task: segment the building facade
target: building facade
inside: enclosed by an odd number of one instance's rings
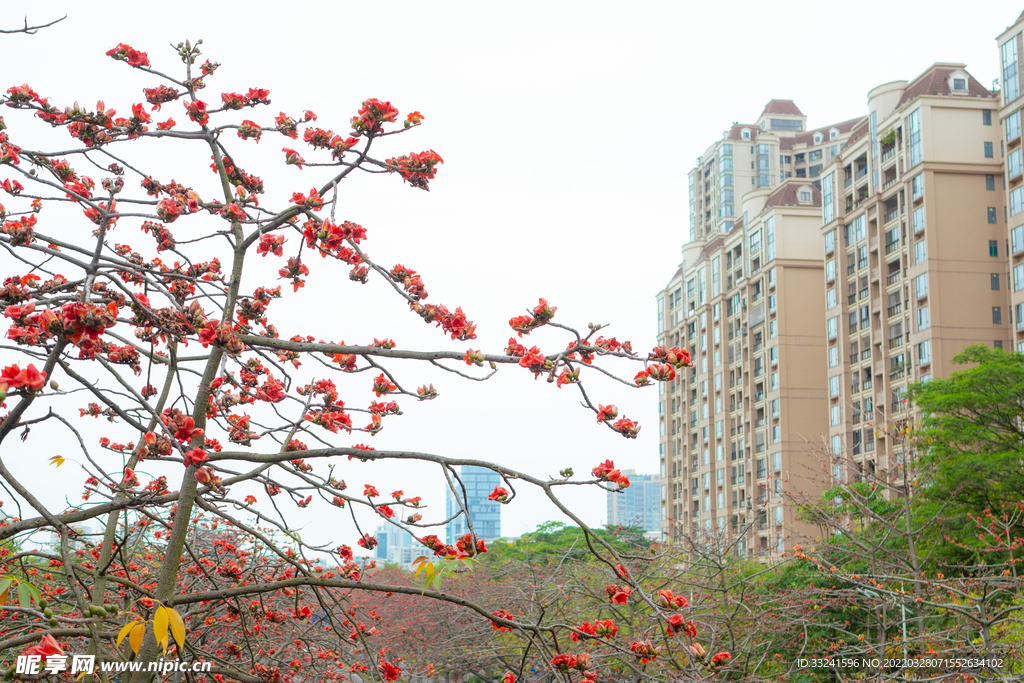
[[[659,383],[660,473],[663,481],[662,530],[665,540],[716,540],[740,555],[777,553],[813,530],[804,528],[784,494],[784,484],[806,491],[820,490],[820,472],[808,466],[809,441],[825,432],[825,327],[820,316],[827,302],[820,284],[825,266],[820,253],[822,202],[819,177],[827,164],[837,158],[863,117],[808,131],[805,117],[793,101],[772,100],[754,125],[736,124],[705,152],[689,176],[691,189],[690,242],[684,246],[682,264],[658,298],[658,342],[689,349],[695,364],[668,383]]]
[[[621,471],[630,480],[630,486],[622,491],[607,491],[607,524],[613,526],[631,527],[635,526],[644,528],[647,534],[654,534],[656,539],[661,540],[661,519],[660,515],[661,497],[661,481],[658,476],[647,474],[641,475],[632,470]]]
[[[840,157],[823,171],[822,192],[830,198],[823,208],[823,288],[826,294],[828,426],[832,481],[870,479],[878,468],[891,469],[899,464],[898,446],[873,428],[906,409],[904,398],[909,383],[947,376],[956,369],[951,357],[971,343],[1010,348],[1005,212],[997,96],[968,73],[962,63],[936,63],[915,79],[884,84],[868,93],[869,121],[857,127]]]
[[[451,519],[447,526],[447,542],[452,545],[462,536],[470,532],[465,515],[460,515],[462,501],[468,511],[472,529],[478,538],[490,541],[501,537],[500,517],[502,505],[498,502],[488,501],[488,497],[501,482],[500,476],[490,469],[476,466],[462,466],[460,470],[460,478],[465,490],[465,501],[461,494],[458,500],[449,488],[446,498],[446,508],[447,518]],[[460,483],[454,482],[457,489]]]
[[[1022,149],[1021,121],[1023,104],[1021,84],[1021,74],[1024,69],[1024,13],[1013,24],[997,37],[1000,83],[998,119],[1000,139],[1000,152],[1005,161],[1005,175],[1002,182],[1006,197],[1008,238],[1005,243],[1009,258],[1007,278],[1007,287],[1010,293],[1009,302],[1012,327],[1012,349],[1024,353],[1024,153]]]

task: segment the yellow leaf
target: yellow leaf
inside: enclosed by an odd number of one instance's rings
[[[65,462],[65,458],[59,455],[56,455],[50,458],[50,462],[57,467],[61,466]]]
[[[138,622],[137,620],[133,620],[122,627],[118,634],[116,641],[116,647],[120,647],[121,643],[126,636],[129,632]]]
[[[181,616],[172,608],[166,608],[169,619],[170,627],[173,637],[179,648],[184,646],[186,634],[185,624]]]
[[[168,638],[168,633],[169,619],[166,608],[162,605],[157,607],[154,616],[153,626],[154,630],[154,634],[157,642],[163,645],[165,654]]]
[[[425,556],[420,556],[413,560],[412,564],[414,565],[418,565],[428,560],[429,559]]]
[[[145,625],[140,623],[133,628],[128,638],[130,647],[137,656],[142,643],[145,630]]]

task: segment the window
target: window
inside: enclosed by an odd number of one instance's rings
[[[769,321],[769,339],[775,339],[778,335],[778,324],[776,320]]]
[[[924,183],[923,182],[923,174],[917,174],[912,180],[911,187],[912,185],[912,198],[917,199],[923,196]]]
[[[741,132],[741,136],[742,140],[750,140],[751,136],[750,130],[748,129],[743,129]]]
[[[992,307],[992,323],[998,325],[1002,324],[1001,321],[1001,307]]]
[[[923,341],[917,345],[918,364],[922,365],[930,363],[930,341]]]
[[[713,298],[719,295],[720,291],[720,256],[716,256],[711,259],[712,294],[711,295]]]
[[[995,176],[991,174],[987,174],[985,177],[986,181],[986,191],[995,191]]]
[[[920,264],[926,261],[927,257],[926,241],[920,240],[914,244],[915,260],[915,264]]]
[[[1017,56],[1016,35],[1001,46],[1002,58],[1002,86],[1003,104],[1011,102],[1019,96],[1019,87],[1017,67]]]
[[[997,215],[995,207],[987,207],[987,222],[990,224],[997,224]]]
[[[835,246],[835,229],[825,234],[825,253],[829,254],[833,253]],[[828,178],[832,177],[830,175]]]
[[[837,338],[838,324],[838,316],[828,319],[827,324],[827,338],[831,340]]]
[[[985,158],[993,158],[993,143],[986,141],[984,144],[984,154]]]
[[[766,249],[766,261],[772,261],[775,257],[775,242],[774,215],[767,218],[765,225]]]
[[[1014,178],[1020,174],[1024,168],[1022,168],[1022,150],[1019,148],[1007,154],[1007,178]]]
[[[924,306],[917,309],[917,319],[918,331],[922,331],[928,329],[930,325],[929,312],[929,306]]]
[[[1015,265],[1013,269],[1013,287],[1014,291],[1019,291],[1024,288],[1024,263]]]
[[[825,272],[826,282],[832,282],[835,278],[835,259],[831,259],[825,262]]]
[[[834,174],[830,173],[823,177],[821,189],[822,191],[823,221],[826,225],[834,219],[833,190],[833,180]],[[828,245],[828,236],[826,236],[826,245]],[[832,251],[829,248],[827,252]]]
[[[840,424],[840,405],[830,406],[830,426],[836,426]]]
[[[772,425],[772,444],[777,444],[781,443],[781,425]]]
[[[994,273],[990,275],[990,289],[993,291],[999,291],[1000,287],[999,279],[999,274]]]
[[[772,372],[770,376],[770,391],[777,391],[779,388],[779,376],[778,372]]]
[[[810,202],[812,197],[810,191],[806,190],[801,190],[799,193],[799,201],[805,203]]]
[[[990,257],[998,257],[998,241],[994,240],[989,240],[989,253]]]
[[[1024,186],[1016,188],[1009,193],[1009,198],[1010,202],[1009,209],[1009,213],[1011,216],[1016,215],[1024,209]]]
[[[840,376],[833,376],[829,378],[829,393],[830,397],[834,398],[839,396],[839,384]]]
[[[1020,253],[1024,248],[1024,225],[1011,229],[1011,245],[1012,253],[1015,254]]]
[[[756,255],[760,250],[760,230],[756,230],[750,233],[749,240],[750,250],[750,255]]]
[[[828,348],[828,367],[832,368],[837,366],[839,361],[839,355],[837,346],[833,346]]]
[[[915,287],[918,299],[926,296],[928,292],[928,286],[927,273],[922,273],[915,278]]]
[[[829,311],[837,306],[837,299],[836,292],[835,288],[830,288],[826,294],[826,306]]]
[[[983,125],[989,126],[992,125],[992,110],[983,110],[982,113],[983,121]]]
[[[778,130],[803,131],[802,122],[798,120],[776,119],[769,119],[770,130]]]
[[[965,78],[953,78],[953,91],[967,91],[967,83]]]
[[[866,238],[866,216],[862,214],[856,218],[854,222],[855,236],[855,241],[859,241]]]
[[[912,216],[912,221],[915,234],[924,230],[925,225],[924,206],[914,209]]]
[[[910,157],[910,165],[914,166],[922,162],[921,130],[920,123],[920,110],[918,109],[909,114],[908,121],[910,136],[909,134]]]
[[[832,453],[837,455],[842,453],[842,437],[839,435],[833,435],[831,439],[831,447]]]
[[[1017,138],[1021,134],[1020,117],[1020,113],[1019,111],[1006,118],[1005,122],[1006,132],[1006,140],[1011,141]]]

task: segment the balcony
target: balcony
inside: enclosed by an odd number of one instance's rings
[[[853,182],[853,178],[849,176],[847,176],[844,181],[844,189],[847,188],[851,186]]]
[[[903,345],[904,338],[902,334],[897,336],[889,339],[888,344],[888,348],[892,349]]]
[[[885,254],[888,255],[900,248],[900,244],[899,240],[894,240],[894,241],[886,243],[885,250]]]
[[[859,170],[855,174],[855,180],[859,180],[862,178],[866,177],[868,170],[867,165]]]
[[[881,158],[882,163],[884,163],[895,156],[899,147],[895,146],[895,145],[888,150],[883,152]]]
[[[887,224],[894,221],[898,218],[899,214],[898,207],[884,213],[884,223]]]
[[[849,326],[849,334],[851,335],[856,334],[858,327],[856,323],[854,324]]]
[[[861,360],[867,360],[871,358],[871,350],[872,349],[868,348],[861,351]]]
[[[898,303],[893,306],[887,307],[887,317],[891,318],[901,313],[902,309],[902,304]]]
[[[856,269],[855,263],[851,262],[848,266],[847,269],[847,273],[848,275],[852,275],[855,273]]]
[[[856,294],[852,294],[848,296],[848,304],[853,306],[856,302],[857,298]]]
[[[862,390],[865,391],[871,389],[872,385],[872,381],[870,378],[866,378],[868,379],[865,379],[862,385]]]
[[[859,299],[863,300],[867,298],[869,293],[869,289],[866,287],[862,289],[861,288],[859,295]]]
[[[893,273],[889,274],[886,279],[886,285],[889,286],[898,283],[901,279],[901,271],[898,270]]]
[[[855,352],[850,354],[849,355],[849,361],[852,365],[853,364],[857,363],[859,360],[859,353]]]

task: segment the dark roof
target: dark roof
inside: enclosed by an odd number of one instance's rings
[[[745,128],[750,130],[751,135],[750,140],[754,140],[761,131],[757,124],[734,124],[731,128],[726,139],[733,140],[742,140],[741,130]]]
[[[821,193],[812,183],[804,181],[802,180],[789,180],[782,185],[769,196],[765,202],[766,207],[790,206],[821,207]],[[810,203],[801,203],[798,199],[797,195],[798,191],[808,189],[812,192],[812,199]]]
[[[949,87],[948,79],[949,75],[956,71],[964,71],[968,77],[968,90],[965,96],[976,97],[994,98],[995,94],[986,88],[965,70],[965,64],[951,64],[935,63],[905,89],[899,103],[899,107],[921,96],[948,96],[952,94]]]
[[[846,142],[846,148],[848,148],[858,140],[866,135],[869,130],[869,123],[866,117],[862,122],[862,123],[855,127],[853,132]]]
[[[783,144],[783,149],[792,149],[794,145],[801,144],[814,145],[813,137],[815,133],[821,133],[823,136],[823,143],[828,142],[828,132],[833,129],[837,129],[840,135],[850,132],[859,124],[865,120],[865,117],[859,117],[817,129],[783,140],[789,144]]]
[[[765,107],[761,115],[770,114],[792,115],[803,116],[803,114],[796,104],[791,100],[772,99]]]

